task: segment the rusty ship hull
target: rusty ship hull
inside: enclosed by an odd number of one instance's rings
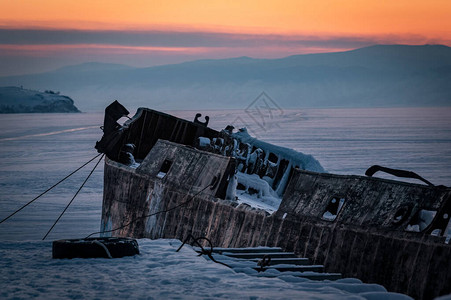
[[[101,231],[107,236],[146,238],[174,238],[185,240],[189,235],[209,238],[215,247],[238,247],[277,246],[312,260],[313,264],[322,264],[328,272],[339,272],[348,277],[356,277],[365,282],[382,284],[390,291],[405,293],[417,299],[431,299],[437,296],[451,293],[451,246],[446,236],[451,210],[451,189],[447,187],[409,183],[366,176],[339,175],[303,170],[305,166],[284,151],[275,154],[273,148],[261,149],[260,157],[264,159],[272,158],[266,163],[246,165],[242,153],[232,152],[230,144],[238,150],[243,143],[249,148],[246,154],[255,153],[256,143],[231,138],[228,133],[215,131],[199,121],[191,122],[149,109],[139,109],[136,115],[122,127],[114,126],[113,132],[106,132],[97,146],[100,152],[106,152]],[[264,178],[274,191],[278,191],[281,199],[280,206],[272,212],[237,201],[230,193],[231,186],[236,189],[245,188],[233,182],[237,171]],[[434,216],[425,224],[423,215],[430,215]],[[125,151],[125,145],[133,145],[132,150]],[[210,140],[209,144],[201,143],[202,138]]]

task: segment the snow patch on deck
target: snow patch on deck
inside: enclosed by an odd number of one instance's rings
[[[244,190],[236,189],[236,195],[238,203],[244,203],[249,205],[252,207],[262,209],[270,213],[277,211],[282,199],[278,196],[276,192],[271,188],[267,181],[263,180],[256,174],[246,174],[241,172],[237,172],[236,176],[238,181],[244,188]]]

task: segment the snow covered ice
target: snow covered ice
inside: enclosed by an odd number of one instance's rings
[[[198,256],[190,246],[186,245],[177,253],[176,249],[181,245],[181,241],[163,239],[157,240],[139,239],[140,255],[115,259],[98,258],[94,259],[51,259],[51,241],[0,242],[0,255],[2,259],[0,263],[0,298],[28,299],[33,298],[58,299],[122,299],[126,298],[137,299],[372,299],[391,299],[395,300],[412,299],[408,296],[387,292],[383,286],[375,284],[365,284],[357,279],[343,279],[335,281],[314,281],[283,274],[278,278],[267,278],[248,275],[257,272],[244,266],[244,273],[236,272],[229,268]]]

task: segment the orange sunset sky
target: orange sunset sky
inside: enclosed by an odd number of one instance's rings
[[[417,0],[373,1],[360,0],[274,1],[201,1],[89,0],[0,0],[0,75],[10,75],[51,70],[66,65],[94,61],[120,63],[135,66],[149,66],[205,58],[220,58],[241,56],[260,57],[282,57],[295,54],[342,51],[377,44],[442,44],[451,46],[451,0],[421,1]]]

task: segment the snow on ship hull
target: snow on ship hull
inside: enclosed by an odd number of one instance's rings
[[[148,109],[140,109],[137,114],[119,133],[108,146],[98,145],[110,158],[106,159],[103,207],[102,212],[102,231],[117,228],[133,220],[139,220],[111,234],[115,236],[141,238],[177,238],[183,240],[190,234],[196,237],[204,236],[209,238],[215,247],[236,247],[277,246],[311,259],[314,264],[323,264],[328,272],[339,272],[348,277],[356,277],[364,281],[382,284],[389,290],[408,294],[417,299],[428,299],[451,292],[451,246],[447,242],[446,232],[451,212],[451,188],[428,186],[360,176],[335,175],[301,170],[310,162],[314,168],[321,168],[308,157],[304,161],[283,151],[276,152],[273,148],[261,145],[263,153],[257,153],[259,158],[271,158],[267,152],[272,151],[272,166],[246,157],[256,152],[253,145],[251,150],[232,153],[231,145],[235,145],[235,150],[240,149],[240,138],[228,140],[223,132],[217,132],[198,122],[191,122]],[[282,198],[279,207],[272,213],[236,200],[236,192],[241,189],[249,191],[246,182],[234,183],[236,170],[241,170],[244,177],[257,176],[265,178],[272,196],[280,193]],[[122,149],[125,144],[135,144],[133,161],[128,160]],[[179,206],[178,208],[146,218],[140,217]],[[181,205],[193,196],[193,200]],[[250,184],[255,190],[260,187]],[[263,199],[264,195],[254,191]],[[141,163],[133,164],[135,159]]]

